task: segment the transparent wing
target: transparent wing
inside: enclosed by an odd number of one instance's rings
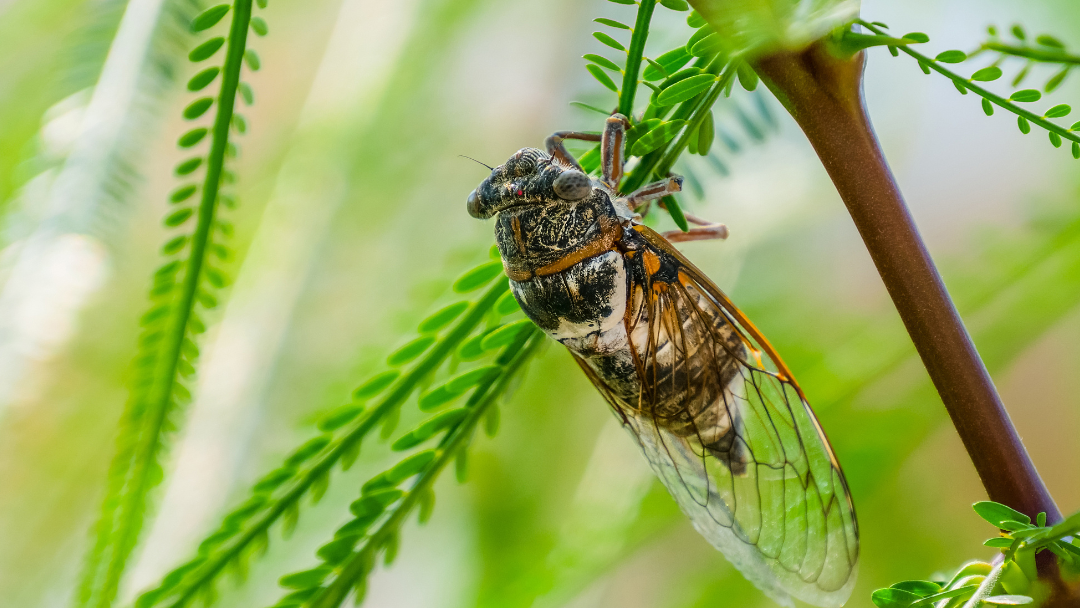
[[[791,605],[790,595],[819,606],[840,606],[848,599],[855,581],[859,549],[857,521],[844,476],[823,431],[787,368],[756,329],[707,278],[658,235],[642,231],[660,254],[678,269],[666,282],[653,281],[644,267],[636,276],[632,309],[626,320],[641,389],[636,403],[607,385],[583,359],[578,361],[637,440],[652,467],[701,535],[723,553],[748,579],[780,603]]]

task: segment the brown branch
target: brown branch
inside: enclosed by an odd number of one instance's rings
[[[863,52],[847,58],[834,55],[823,41],[802,51],[776,53],[754,60],[754,68],[804,131],[841,196],[976,469],[991,500],[1006,504],[1032,517],[1046,511],[1048,523],[1060,521],[1062,516],[1035,468],[1002,403],[994,385],[938,273],[897,186],[868,119],[862,96]],[[1043,573],[1055,582],[1053,559],[1047,559]]]

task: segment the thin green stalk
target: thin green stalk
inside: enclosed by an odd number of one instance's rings
[[[618,112],[628,117],[632,115],[634,100],[638,83],[638,78],[645,45],[648,36],[651,19],[657,0],[641,0],[639,6],[636,20],[630,43],[622,84],[619,95]]]
[[[323,459],[309,469],[276,503],[272,508],[256,519],[252,525],[228,547],[218,552],[213,559],[200,568],[201,573],[187,585],[185,591],[168,605],[173,608],[180,608],[192,600],[253,542],[264,535],[268,530],[289,508],[298,503],[318,479],[326,474],[389,413],[407,399],[425,377],[437,369],[454,350],[483,320],[491,308],[508,287],[504,280],[498,280],[469,311],[446,337],[435,345],[432,349],[412,370],[397,381],[389,394],[374,408],[365,414]]]
[[[109,490],[104,511],[100,534],[83,584],[82,599],[88,606],[109,607],[114,600],[129,557],[136,544],[142,528],[148,493],[156,484],[163,438],[174,403],[173,398],[184,342],[187,336],[201,279],[207,244],[211,233],[227,143],[251,13],[251,0],[235,0],[234,10],[212,143],[198,216],[198,225],[193,237],[180,297],[172,306],[173,313],[153,378],[164,380],[152,382],[145,406],[134,405],[132,417],[137,426],[137,437],[131,452],[121,449],[113,468],[123,478]],[[98,568],[96,561],[108,551],[109,555],[100,583],[95,573]],[[112,490],[116,490],[120,496],[112,496]]]
[[[367,543],[350,558],[335,580],[310,602],[311,608],[336,608],[342,604],[359,580],[365,577],[377,551],[383,546],[383,541],[392,537],[439,475],[467,443],[477,425],[488,409],[506,389],[522,366],[543,341],[545,337],[534,327],[522,333],[517,342],[506,350],[497,362],[505,366],[503,373],[475,392],[468,405],[470,412],[440,444],[436,458],[420,475],[394,511],[375,532],[371,534]]]
[[[980,50],[988,50],[1007,55],[1025,58],[1031,61],[1048,63],[1080,65],[1080,56],[1070,54],[1062,50],[1039,49],[1027,46],[1019,46],[996,42],[985,42],[981,45]]]
[[[957,86],[971,91],[994,104],[1027,120],[1063,138],[1080,144],[1080,137],[1071,131],[1019,107],[1005,99],[975,84],[969,79],[961,76],[943,67],[936,61],[911,49],[907,46],[896,46],[898,50],[916,59],[922,64],[952,80]],[[886,35],[882,29],[868,22],[857,19],[857,23],[879,35]]]

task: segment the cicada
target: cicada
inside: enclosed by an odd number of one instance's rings
[[[791,605],[791,596],[819,606],[840,606],[848,599],[856,577],[859,550],[858,527],[847,483],[831,446],[793,375],[763,335],[717,286],[672,245],[671,241],[726,235],[720,224],[662,235],[642,224],[637,209],[681,189],[682,179],[674,175],[625,195],[617,191],[623,173],[626,118],[617,114],[608,119],[602,134],[559,132],[547,139],[546,151],[525,147],[497,168],[467,198],[468,213],[477,218],[495,218],[495,236],[511,289],[525,314],[545,332],[566,347],[640,447],[654,471],[698,531],[756,585],[781,604]],[[565,138],[600,142],[602,176],[592,179],[564,147]]]

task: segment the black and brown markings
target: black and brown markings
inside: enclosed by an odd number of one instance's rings
[[[826,437],[789,370],[763,336],[709,279],[672,246],[670,241],[726,237],[726,228],[691,218],[700,226],[688,233],[659,234],[638,223],[635,210],[681,188],[681,178],[670,177],[623,197],[616,192],[622,173],[625,117],[609,117],[602,135],[559,131],[547,140],[547,152],[524,148],[499,167],[468,197],[468,211],[475,217],[496,219],[496,238],[513,291],[526,314],[551,336],[564,344],[636,439],[652,467],[700,533],[722,552],[753,582],[783,604],[793,596],[821,606],[839,606],[847,599],[854,583],[858,556],[858,529],[846,482]],[[572,138],[601,142],[602,177],[591,180],[561,143]]]

